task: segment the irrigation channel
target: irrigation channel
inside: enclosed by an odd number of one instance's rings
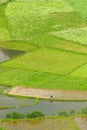
[[[74,111],[79,112],[80,110],[85,108],[86,106],[87,108],[87,103],[86,101],[78,102],[70,101],[66,102],[58,101],[40,100],[39,99],[37,103],[35,103],[35,99],[26,98],[22,98],[9,96],[6,95],[10,89],[10,87],[7,87],[0,85],[0,92],[3,94],[0,94],[0,118],[5,118],[7,113],[18,112],[25,114],[26,114],[33,111],[37,110],[41,110],[42,111],[48,116],[53,115],[53,114],[58,115],[58,112],[68,110],[76,110]],[[23,53],[24,52],[18,51],[8,50],[4,49],[0,49],[0,62],[7,60],[13,57]]]

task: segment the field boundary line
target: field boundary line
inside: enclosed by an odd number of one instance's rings
[[[69,73],[67,74],[70,75],[75,71],[79,69],[83,66],[87,64],[87,62],[74,69]],[[76,75],[76,77],[77,77],[77,76]]]

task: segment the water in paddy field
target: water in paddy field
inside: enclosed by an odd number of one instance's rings
[[[16,50],[6,49],[0,48],[0,62],[2,62],[10,59],[21,54],[26,53],[23,51]]]
[[[34,103],[34,99],[25,98],[9,97],[11,96],[1,95],[0,93],[0,107],[5,106],[3,107],[7,106],[10,107],[15,106],[15,108],[1,109],[0,110],[0,118],[5,118],[7,113],[9,113],[16,112],[21,113],[25,115],[28,113],[32,112],[36,110],[40,110],[44,112],[46,116],[50,116],[54,114],[55,116],[56,114],[57,116],[60,111],[64,111],[75,110],[75,112],[78,112],[83,109],[87,107],[87,102],[84,101],[80,102],[77,101],[77,102],[72,101],[74,102],[68,101],[69,102],[56,101],[52,101],[52,102],[48,100],[39,100],[38,104],[35,105]]]

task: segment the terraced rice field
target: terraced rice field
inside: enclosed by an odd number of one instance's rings
[[[60,119],[55,118],[51,119],[52,118],[49,118],[45,119],[39,119],[33,120],[35,119],[31,120],[19,121],[9,121],[7,122],[3,121],[5,122],[0,122],[0,125],[4,128],[18,130],[29,130],[27,129],[32,130],[45,130],[43,129],[48,130],[54,130],[52,129],[59,130],[71,130],[69,129],[74,130],[79,130],[78,126],[76,124],[72,119],[64,118],[58,118]]]
[[[85,91],[86,94],[87,90],[87,15],[87,0],[0,0],[0,48],[26,51],[26,53],[18,56],[7,61],[0,62],[0,84],[8,86],[16,87],[14,86],[22,87],[26,87],[35,89],[38,88],[49,91],[48,89],[52,89],[50,91],[54,89],[60,92],[61,90],[71,92],[73,96],[72,89],[74,93],[79,90],[81,93]],[[62,130],[78,130],[82,128],[86,128],[84,122],[82,126],[82,122],[83,122],[81,118],[75,120],[71,118],[45,118],[45,119],[14,121],[2,122],[0,120],[0,129],[2,130],[6,129],[17,130],[27,129],[32,130]],[[0,93],[2,93],[1,89]],[[66,94],[69,95],[70,93]]]
[[[66,90],[87,90],[87,76],[86,72],[87,56],[87,26],[86,17],[82,15],[79,11],[81,6],[76,2],[74,7],[74,0],[53,0],[55,1],[47,0],[49,1],[43,0],[42,1],[38,0],[33,1],[31,0],[13,0],[0,5],[0,46],[1,48],[26,51],[26,54],[19,56],[12,60],[1,63],[0,64],[1,71],[0,76],[0,84],[14,86],[24,86],[36,88],[44,88]],[[84,2],[81,2],[81,5],[84,5]],[[83,11],[87,12],[85,7]]]

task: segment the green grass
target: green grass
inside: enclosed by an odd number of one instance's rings
[[[65,75],[63,74],[68,74],[75,69],[80,66],[86,63],[87,62],[87,58],[86,55],[82,55],[78,53],[74,53],[65,51],[57,50],[58,49],[54,49],[48,48],[50,49],[44,48],[42,49],[40,49],[31,53],[28,53],[22,56],[7,62],[3,63],[2,65],[8,66],[11,67],[11,66],[15,68],[15,67],[18,68],[22,68],[30,70],[40,71],[43,72],[47,72],[51,73]]]

